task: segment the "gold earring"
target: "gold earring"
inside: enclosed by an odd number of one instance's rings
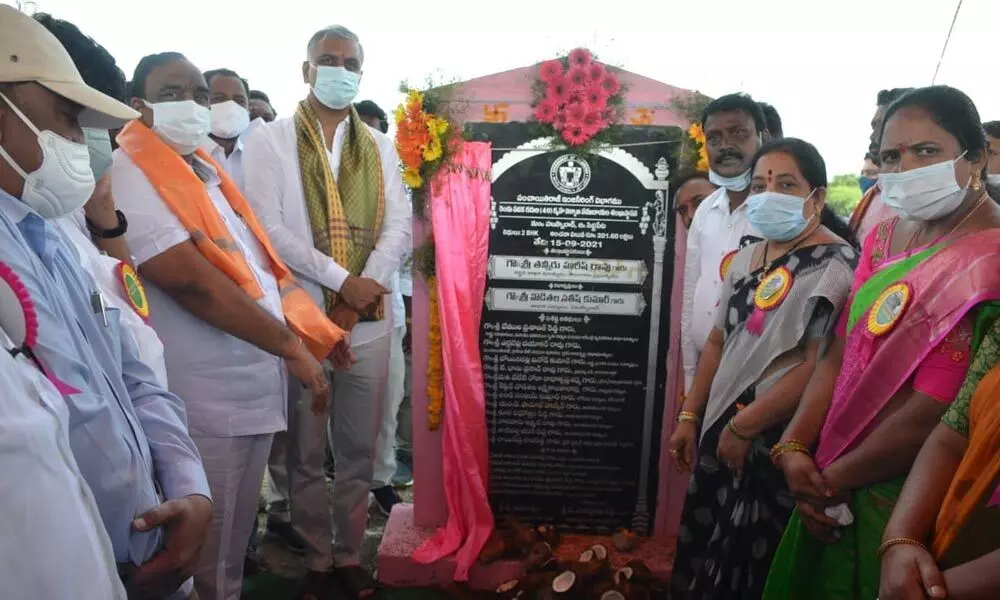
[[[979,191],[982,187],[982,177],[980,173],[974,173],[972,177],[972,181],[971,186],[975,191]]]

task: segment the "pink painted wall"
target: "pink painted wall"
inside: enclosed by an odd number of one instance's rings
[[[449,99],[452,117],[458,122],[525,122],[531,119],[532,86],[537,74],[537,66],[529,66],[471,80],[457,84]],[[690,95],[691,91],[671,86],[631,72],[616,69],[619,79],[628,89],[626,97],[626,123],[640,125],[661,125],[686,127],[688,123],[684,117],[673,112],[669,106],[674,97]]]
[[[413,296],[413,334],[412,383],[414,463],[414,521],[419,527],[431,528],[443,525],[447,518],[443,486],[441,432],[429,432],[426,427],[427,299],[425,282],[415,274]],[[667,442],[673,428],[674,416],[679,408],[676,402],[683,383],[680,346],[680,322],[684,257],[686,245],[686,231],[678,221],[675,234],[675,262],[672,289],[666,389],[660,456],[656,457],[659,473],[658,503],[654,530],[656,536],[671,536],[676,534],[688,480],[675,470],[666,455]],[[531,119],[532,85],[538,66],[530,66],[467,81],[456,85],[450,96],[450,114],[457,124],[468,122],[506,122],[527,121]],[[693,93],[628,71],[617,70],[621,82],[628,87],[626,120],[631,124],[687,127],[687,120],[668,108],[672,98]],[[423,243],[425,232],[422,223],[414,219],[414,248]]]

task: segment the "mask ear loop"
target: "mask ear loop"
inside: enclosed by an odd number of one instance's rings
[[[39,130],[35,126],[23,113],[17,106],[13,104],[3,92],[0,92],[0,96],[10,108],[37,137],[41,135]],[[6,150],[0,145],[0,156],[21,176],[24,181],[28,181],[28,173],[18,165]]]

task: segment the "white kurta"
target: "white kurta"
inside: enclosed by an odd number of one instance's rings
[[[4,474],[0,491],[0,540],[0,579],[3,599],[12,600],[62,599],[89,600],[125,599],[125,595],[116,568],[112,548],[90,489],[80,473],[70,447],[67,430],[69,419],[67,406],[60,394],[32,362],[22,355],[15,359],[9,352],[15,345],[0,329],[0,470]]]
[[[725,256],[738,248],[742,238],[747,235],[759,236],[747,220],[747,206],[745,202],[731,213],[727,189],[720,188],[702,202],[696,211],[688,234],[685,263],[682,322],[682,348],[685,379],[685,391],[689,390],[694,377],[700,355],[715,322],[723,283],[720,273],[720,265]]]

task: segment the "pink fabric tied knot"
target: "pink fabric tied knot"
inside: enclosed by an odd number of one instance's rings
[[[454,153],[450,167],[439,170],[430,188],[429,204],[435,244],[437,289],[442,341],[444,407],[442,443],[444,486],[448,517],[447,523],[412,554],[413,560],[426,565],[456,553],[455,581],[468,581],[470,570],[493,530],[494,519],[487,495],[488,445],[482,364],[478,341],[487,269],[490,209],[491,144],[482,142],[466,142]]]

